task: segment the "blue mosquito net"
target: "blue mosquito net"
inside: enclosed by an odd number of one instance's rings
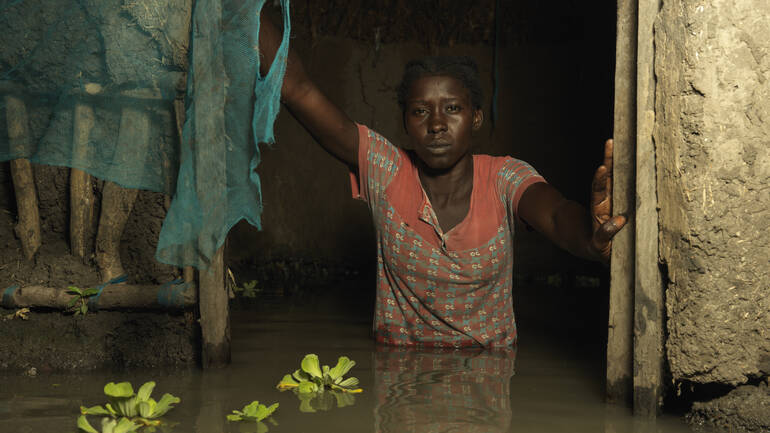
[[[280,108],[280,90],[286,66],[290,30],[289,0],[272,0],[273,6],[281,5],[284,33],[276,59],[266,76],[260,76],[258,43],[259,17],[267,0],[0,0],[0,88],[0,161],[27,159],[32,163],[75,168],[124,187],[165,193],[173,197],[159,236],[156,260],[176,266],[207,267],[234,224],[243,219],[260,229],[261,203],[260,180],[255,170],[260,161],[259,143],[273,143],[273,124]]]

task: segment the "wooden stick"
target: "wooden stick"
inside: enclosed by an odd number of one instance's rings
[[[606,387],[607,402],[631,406],[632,397],[633,325],[634,303],[634,217],[635,201],[636,74],[637,0],[618,0],[616,53],[614,123],[613,181],[612,214],[628,214],[627,226],[613,238],[610,274],[610,292],[608,324]]]
[[[119,251],[120,241],[128,218],[139,190],[124,188],[108,180],[104,188],[98,230],[95,245],[95,258],[102,281],[108,281],[125,273],[120,258]],[[136,160],[143,160],[146,156],[149,145],[150,117],[145,110],[131,106],[122,108],[117,144],[112,161],[113,165],[117,169],[128,166],[137,166]],[[131,90],[123,93],[127,96],[140,97],[149,97],[153,92],[146,90]],[[143,173],[134,173],[138,178]]]
[[[94,196],[92,186],[91,177],[88,173],[76,168],[72,168],[70,176],[70,245],[72,254],[82,259],[86,259],[87,241],[88,233],[91,227],[94,215]],[[88,145],[91,131],[95,123],[93,108],[87,104],[80,102],[75,104],[73,120],[73,162],[84,161],[88,160]],[[102,91],[98,84],[91,83],[86,86],[86,91],[91,94],[96,94]]]
[[[212,259],[212,262],[207,269],[199,271],[199,298],[200,320],[203,343],[202,364],[203,368],[215,368],[222,367],[230,363],[230,335],[229,312],[229,298],[225,285],[223,259],[223,248],[220,248]]]
[[[206,214],[205,224],[218,226],[225,223],[222,197],[226,192],[224,182],[212,182],[212,179],[224,179],[226,169],[224,139],[226,135],[224,113],[226,91],[224,80],[225,76],[221,45],[217,45],[217,39],[209,36],[221,34],[222,0],[197,0],[196,9],[209,12],[196,14],[194,26],[201,31],[194,32],[192,57],[193,79],[193,92],[196,104],[195,117],[196,126],[194,141],[198,144],[195,157],[196,175],[196,190],[201,207]],[[228,296],[224,280],[223,248],[218,248],[210,263],[200,263],[199,279],[200,319],[202,338],[202,366],[206,368],[226,366],[230,361],[230,336]],[[200,249],[209,251],[217,246],[213,245],[211,236],[201,236],[199,240]],[[206,107],[218,107],[213,112]]]
[[[197,298],[194,294],[189,296],[186,286],[179,284],[168,284],[161,286],[119,284],[106,286],[97,299],[88,298],[90,309],[109,310],[142,309],[163,310],[179,310],[194,307],[197,303]],[[49,308],[59,310],[66,310],[74,295],[67,293],[66,289],[34,285],[12,290],[3,297],[3,306],[7,308]]]
[[[21,241],[23,253],[27,260],[32,260],[41,245],[41,233],[38,201],[31,163],[26,159],[11,160],[10,165],[17,205],[18,215],[18,222],[14,229],[17,236]],[[20,98],[6,94],[5,99],[7,125],[10,147],[16,155],[22,154],[29,143],[29,129],[28,118],[25,104]]]
[[[655,154],[653,136],[655,124],[655,91],[654,62],[655,58],[654,35],[654,24],[660,8],[660,0],[639,0],[639,12],[637,50],[636,177],[636,208],[634,326],[634,391],[633,406],[635,415],[651,418],[656,418],[662,404],[664,350],[663,346],[664,330],[664,313],[663,288],[659,266],[657,194]]]

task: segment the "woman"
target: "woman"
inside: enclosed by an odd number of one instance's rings
[[[404,346],[443,347],[509,347],[515,344],[517,335],[511,296],[513,261],[512,240],[514,219],[519,219],[576,256],[608,262],[611,238],[626,224],[623,216],[610,217],[612,141],[605,144],[605,160],[594,176],[590,215],[580,204],[566,199],[526,163],[513,158],[471,154],[473,134],[484,123],[478,73],[475,63],[467,58],[449,57],[429,58],[408,64],[398,94],[408,141],[405,151],[365,126],[356,124],[336,106],[309,79],[295,53],[290,51],[281,97],[284,104],[322,147],[349,166],[354,196],[368,202],[377,233],[378,269],[374,329],[377,343]],[[263,73],[270,66],[279,41],[277,29],[263,19],[260,40]]]

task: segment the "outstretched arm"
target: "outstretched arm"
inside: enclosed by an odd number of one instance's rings
[[[281,92],[282,101],[292,114],[324,149],[354,169],[358,164],[358,130],[356,124],[338,107],[323,94],[307,75],[302,64],[295,51],[290,49],[287,67]],[[281,41],[281,33],[263,11],[260,15],[260,26],[259,45],[261,57],[259,72],[263,75],[269,70]]]
[[[537,183],[526,189],[519,202],[518,211],[520,218],[562,248],[577,256],[607,263],[610,257],[612,237],[626,224],[626,216],[611,216],[612,156],[613,142],[609,139],[605,144],[604,162],[595,172],[592,187],[590,212],[574,201],[568,200],[555,188],[545,183]]]

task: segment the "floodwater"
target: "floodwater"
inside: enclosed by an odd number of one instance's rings
[[[691,432],[680,418],[665,415],[652,424],[633,419],[628,410],[603,404],[603,369],[600,350],[587,350],[575,339],[567,340],[522,333],[517,351],[430,351],[378,347],[370,340],[372,301],[331,289],[289,298],[262,294],[257,300],[237,304],[232,311],[232,365],[222,370],[87,372],[80,374],[41,374],[36,377],[0,376],[0,433],[43,432],[75,432],[79,407],[107,403],[102,389],[106,382],[131,381],[136,389],[147,380],[156,380],[155,399],[168,392],[183,399],[164,419],[174,424],[158,431],[208,433],[241,432],[301,433],[306,432],[338,433],[393,432],[403,433],[464,432],[605,432]],[[292,391],[278,391],[275,387],[282,377],[298,368],[301,360],[308,352],[318,354],[322,364],[335,365],[338,357],[344,355],[356,361],[356,365],[346,376],[358,377],[363,393],[341,397],[328,393],[303,403]],[[264,404],[280,403],[271,420],[260,425],[225,421],[227,414],[257,399]],[[91,416],[91,424],[99,429],[99,419]]]

